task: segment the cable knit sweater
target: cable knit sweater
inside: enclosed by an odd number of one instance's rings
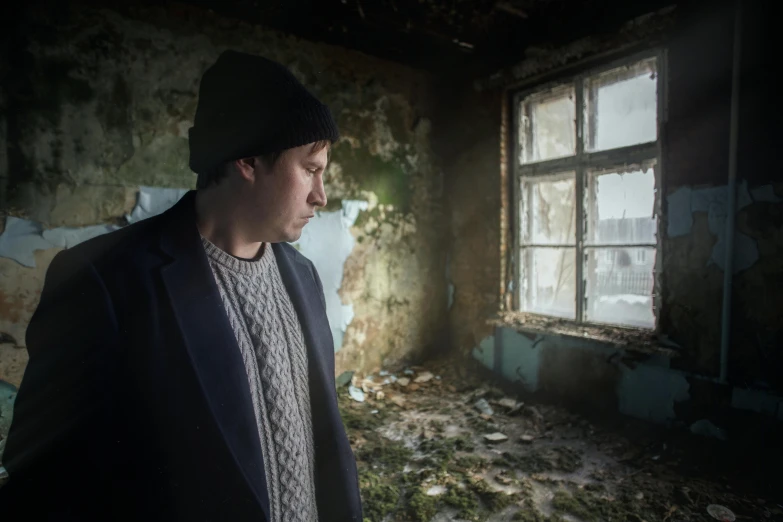
[[[300,323],[279,272],[273,251],[266,244],[261,256],[254,260],[244,260],[233,257],[202,237],[204,247],[246,367],[264,460],[270,507],[270,522],[317,522],[314,480],[314,454],[309,392],[307,354]]]

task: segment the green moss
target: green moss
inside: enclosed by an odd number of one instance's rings
[[[474,492],[468,488],[462,488],[454,486],[449,488],[446,494],[444,495],[443,500],[447,505],[459,510],[457,517],[471,521],[478,520],[478,512],[479,504],[478,499]]]
[[[437,512],[437,501],[436,497],[427,495],[423,490],[419,489],[413,493],[408,501],[407,512],[412,520],[418,522],[428,522],[434,517]]]
[[[492,489],[483,479],[470,479],[465,487],[452,486],[443,497],[444,503],[459,510],[458,518],[474,521],[484,520],[489,514],[498,512],[513,504],[519,502],[521,498],[519,493],[510,494]]]
[[[362,504],[365,520],[372,522],[381,522],[389,514],[395,512],[400,498],[400,491],[398,487],[378,480],[364,485],[361,489]]]
[[[488,433],[494,431],[496,427],[493,423],[486,421],[477,415],[468,418],[468,424],[478,432]]]
[[[450,468],[452,470],[465,473],[474,472],[486,467],[490,463],[485,459],[476,455],[467,455],[465,456],[461,456],[456,459]]]
[[[418,448],[419,452],[425,454],[425,458],[420,462],[425,466],[433,468],[437,470],[444,471],[452,467],[455,461],[455,456],[457,451],[473,451],[474,447],[470,438],[464,435],[457,437],[451,437],[440,439],[432,439],[423,441]]]
[[[481,501],[490,512],[495,512],[500,511],[508,506],[513,504],[519,500],[519,494],[508,494],[502,491],[493,490],[482,478],[471,482],[471,487]]]
[[[338,142],[333,149],[333,160],[342,166],[343,176],[353,179],[360,190],[370,191],[376,194],[379,203],[385,205],[390,204],[403,213],[407,213],[410,209],[412,190],[410,186],[410,177],[406,169],[404,158],[395,157],[388,161],[376,156],[372,155],[366,147],[353,148],[348,142]]]
[[[494,465],[518,469],[525,472],[532,473],[538,473],[555,470],[567,472],[574,472],[578,470],[582,467],[582,461],[581,454],[577,451],[567,447],[552,447],[539,450],[536,450],[520,455],[504,452],[502,458],[498,458],[493,461]]]
[[[609,500],[584,489],[574,491],[573,495],[563,490],[556,491],[552,501],[552,505],[556,512],[575,516],[587,522],[603,522],[638,521],[651,520],[656,518],[655,513],[646,511],[646,507],[638,502],[634,502],[628,498],[620,498],[616,500]]]
[[[533,507],[526,507],[519,511],[514,514],[512,520],[516,521],[529,522],[548,522],[550,519],[539,512]]]
[[[568,492],[560,490],[555,492],[552,502],[552,505],[555,510],[574,515],[583,518],[592,520],[592,513]]]
[[[366,403],[356,403],[351,400],[346,392],[340,392],[338,395],[338,406],[343,423],[349,434],[355,431],[372,431],[391,420],[394,415],[389,408],[378,405],[371,406]],[[377,413],[371,413],[371,409],[377,410]]]
[[[381,415],[377,414],[372,414],[367,411],[356,410],[351,408],[341,408],[340,411],[343,423],[347,431],[363,431],[374,430],[383,424],[383,419]]]
[[[381,467],[392,473],[400,472],[411,459],[413,452],[401,443],[378,436],[370,439],[356,452],[357,459],[362,461],[374,467]]]

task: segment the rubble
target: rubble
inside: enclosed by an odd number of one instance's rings
[[[347,385],[351,382],[354,372],[352,371],[345,371],[338,376],[335,380],[336,387],[341,388]]]
[[[502,433],[498,432],[493,432],[495,433],[486,434],[483,436],[486,441],[492,443],[496,443],[503,442],[508,440],[508,436]]]
[[[392,374],[354,381],[354,392],[377,385],[384,390],[365,394],[363,402],[357,402],[349,388],[337,389],[340,409],[357,462],[366,522],[431,521],[508,521],[549,522],[569,520],[598,521],[627,521],[704,522],[709,516],[705,510],[706,505],[730,506],[737,519],[770,520],[783,513],[772,500],[744,498],[728,488],[725,477],[690,475],[685,483],[674,470],[676,450],[671,443],[651,442],[643,436],[624,437],[556,406],[522,403],[496,389],[441,367],[417,368],[408,375],[433,375],[421,383],[408,376],[397,379],[399,387],[382,382]]]
[[[405,398],[399,395],[392,395],[388,398],[392,403],[402,408],[403,407],[405,406]]]
[[[474,403],[474,407],[480,412],[485,415],[492,416],[494,412],[489,404],[486,400],[482,398]]]
[[[415,383],[425,383],[430,381],[435,376],[430,372],[421,372],[414,380]]]
[[[365,394],[363,390],[354,386],[349,386],[349,394],[352,399],[357,402],[365,402]]]
[[[736,519],[736,517],[732,511],[724,506],[715,504],[710,504],[707,508],[707,513],[713,518],[722,522],[734,522]]]

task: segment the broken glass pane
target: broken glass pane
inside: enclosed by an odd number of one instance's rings
[[[575,190],[576,186],[574,172],[549,176],[523,179],[521,183],[520,213],[521,219],[520,227],[522,244],[575,245]]]
[[[587,244],[599,245],[604,244],[655,244],[657,223],[655,212],[655,175],[652,166],[628,171],[588,171],[585,194],[586,208],[585,236]]]
[[[553,91],[532,95],[524,99],[520,105],[520,163],[523,164],[575,155],[575,99],[573,86],[566,86]]]
[[[616,69],[586,79],[584,85],[584,99],[585,151],[597,151],[657,141],[657,72],[655,59],[649,59],[630,66]]]
[[[521,249],[521,269],[520,301],[522,311],[535,313],[571,319],[575,319],[575,248],[534,248]]]
[[[646,328],[655,328],[655,319],[653,305],[654,271],[655,263],[655,248],[587,248],[584,272],[586,285],[584,317],[585,321],[592,322]]]

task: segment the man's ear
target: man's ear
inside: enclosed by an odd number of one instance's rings
[[[234,161],[232,165],[242,178],[248,181],[253,181],[255,178],[255,171],[256,158],[252,157],[248,158],[245,158]]]

